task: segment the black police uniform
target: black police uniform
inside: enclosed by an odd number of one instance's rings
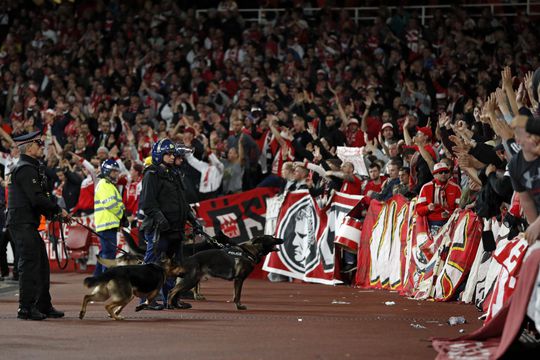
[[[196,222],[185,196],[185,188],[177,173],[171,168],[167,168],[157,165],[150,165],[145,171],[142,182],[142,186],[140,207],[145,216],[141,230],[147,233],[154,233],[157,238],[157,251],[163,250],[169,258],[175,257],[177,261],[181,261],[183,256],[181,243],[184,236],[184,228],[186,221]]]
[[[21,153],[20,159],[12,172],[10,184],[8,186],[8,210],[6,223],[9,232],[16,245],[19,255],[19,307],[18,317],[25,319],[41,320],[47,316],[52,317],[60,317],[64,315],[53,308],[49,291],[50,283],[50,274],[49,261],[44,242],[39,233],[40,215],[52,216],[61,213],[61,208],[54,202],[47,197],[46,188],[46,178],[38,160]],[[41,133],[35,132],[13,139],[20,144],[29,143],[38,139]]]

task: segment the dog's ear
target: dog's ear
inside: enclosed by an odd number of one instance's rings
[[[261,235],[263,236],[258,236],[252,239],[251,238],[251,243],[254,244],[258,244],[263,243],[263,241],[266,236],[267,235]]]

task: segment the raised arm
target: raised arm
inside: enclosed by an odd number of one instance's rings
[[[362,114],[361,124],[360,128],[362,132],[367,133],[368,128],[367,127],[367,118],[369,114],[370,110],[370,109],[373,103],[373,99],[371,97],[367,97],[367,98],[364,103],[365,105],[365,109],[363,115]]]
[[[516,95],[513,88],[512,83],[512,76],[510,67],[506,66],[503,70],[501,74],[502,80],[502,85],[505,92],[508,98],[512,112],[515,117],[519,112],[519,108],[516,99]]]

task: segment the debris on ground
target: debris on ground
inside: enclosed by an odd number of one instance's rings
[[[417,329],[426,329],[426,327],[420,324],[411,323],[410,326]]]
[[[385,305],[390,306],[392,306],[396,304],[394,301],[387,301],[386,300]]]
[[[448,322],[451,327],[452,326],[463,324],[467,323],[466,322],[466,320],[464,316],[453,316],[448,319]]]
[[[335,300],[335,299],[330,303],[333,304],[351,304],[350,302]]]

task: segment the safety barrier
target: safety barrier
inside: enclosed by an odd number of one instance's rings
[[[536,1],[528,1],[517,3],[493,3],[463,4],[459,5],[459,8],[465,9],[470,16],[474,18],[481,16],[483,10],[488,8],[492,17],[511,17],[523,14],[534,16],[540,15],[540,2]],[[291,9],[281,8],[252,8],[250,9],[238,9],[239,13],[246,22],[255,22],[262,24],[274,18],[276,14],[283,13]],[[376,19],[382,7],[343,7],[345,8],[332,7],[331,10],[336,12],[345,11],[349,13],[353,20],[357,23],[371,23]],[[427,20],[433,18],[435,12],[439,10],[445,11],[458,7],[455,5],[414,5],[402,6],[406,11],[416,13],[420,20],[422,25],[425,25]],[[321,8],[313,8],[307,7],[302,9],[308,18],[325,9]],[[384,7],[394,15],[399,8],[395,6]],[[197,16],[204,13],[208,13],[210,9],[200,9],[195,11]]]

